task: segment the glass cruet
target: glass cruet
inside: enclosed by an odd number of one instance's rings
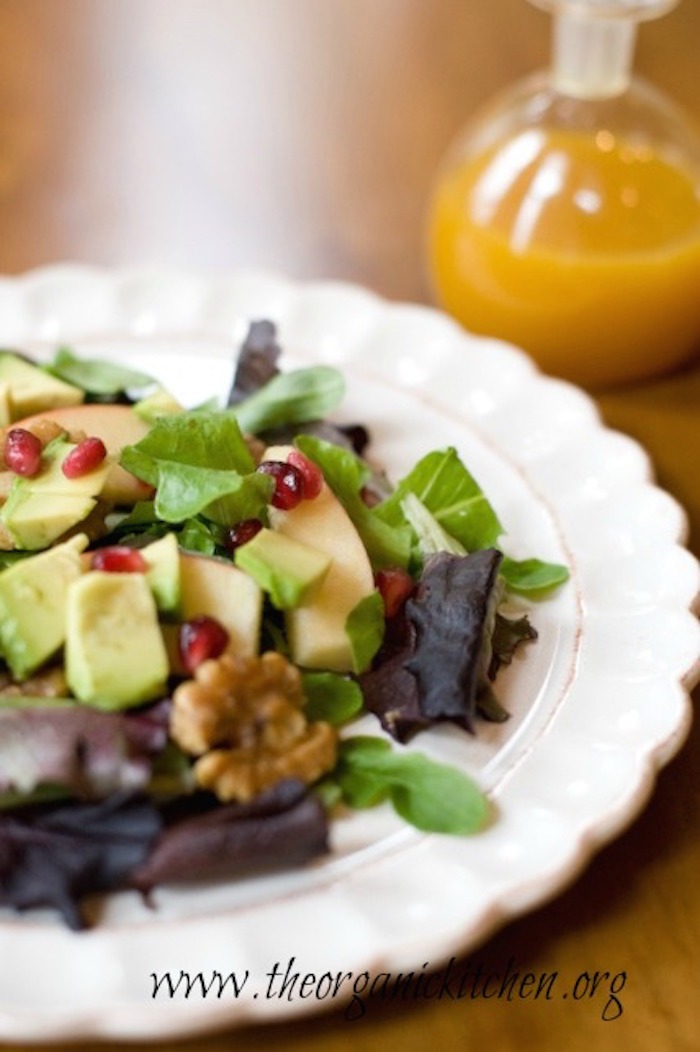
[[[648,377],[687,362],[700,347],[700,139],[688,117],[660,91],[631,73],[637,23],[668,12],[678,0],[530,0],[553,14],[553,51],[551,67],[512,87],[484,109],[459,137],[438,172],[429,207],[429,273],[438,302],[472,331],[505,339],[526,349],[544,370],[593,388]]]

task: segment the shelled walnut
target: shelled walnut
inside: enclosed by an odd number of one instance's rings
[[[194,678],[181,684],[174,692],[170,734],[183,750],[198,758],[194,766],[196,780],[200,787],[211,790],[223,801],[245,801],[285,778],[295,777],[310,785],[335,765],[337,735],[328,723],[308,723],[303,711],[304,697],[299,670],[277,652],[267,652],[260,657],[242,658],[226,654],[217,659],[205,661],[196,671]]]
[[[30,678],[19,683],[14,681],[8,671],[0,672],[0,697],[21,697],[64,698],[69,694],[64,667],[59,665],[43,669]]]

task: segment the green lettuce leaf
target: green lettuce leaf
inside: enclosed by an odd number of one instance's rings
[[[459,542],[467,552],[495,546],[503,529],[495,512],[476,481],[459,458],[456,449],[451,448],[430,452],[418,462],[405,478],[398,483],[392,495],[374,509],[377,516],[397,528],[403,520],[402,503],[408,494],[414,494],[448,534]]]
[[[341,742],[334,778],[339,785],[345,800],[352,807],[365,809],[388,798],[399,815],[412,825],[424,831],[465,835],[474,833],[484,826],[489,816],[490,807],[487,800],[472,780],[454,767],[438,763],[419,753],[393,750],[387,741],[358,735]]]
[[[254,434],[273,428],[321,419],[338,406],[345,392],[345,382],[341,373],[329,366],[319,365],[277,374],[261,388],[227,412],[236,418],[244,431]]]
[[[508,588],[512,591],[532,596],[545,593],[567,581],[569,577],[569,572],[566,566],[560,564],[545,562],[535,558],[519,561],[506,557],[502,561],[500,572]]]
[[[194,517],[185,521],[178,537],[178,543],[184,550],[207,555],[214,555],[220,547],[219,541],[210,524],[205,523],[202,519]]]
[[[44,367],[47,372],[93,395],[114,395],[126,390],[141,389],[156,385],[156,380],[147,374],[123,366],[113,362],[96,359],[88,359],[77,357],[68,347],[61,347],[56,352],[52,362]]]
[[[363,710],[363,696],[360,686],[353,680],[333,672],[304,672],[301,677],[306,701],[305,712],[309,721],[323,721],[336,725],[343,724],[358,715]]]
[[[157,517],[169,523],[178,523],[204,512],[215,521],[224,524],[263,514],[273,485],[272,480],[256,472],[254,462],[236,419],[226,412],[192,411],[160,418],[141,442],[123,449],[119,463],[138,477],[157,487],[154,506]]]
[[[463,545],[448,533],[419,499],[412,493],[408,493],[401,503],[401,508],[405,517],[415,532],[418,539],[418,543],[423,557],[443,551],[456,555],[467,555],[466,550]]]
[[[350,642],[353,658],[353,671],[358,675],[369,667],[383,640],[385,628],[385,609],[383,599],[378,591],[374,591],[359,602],[350,612],[346,621],[345,630]]]

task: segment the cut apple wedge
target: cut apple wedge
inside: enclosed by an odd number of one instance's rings
[[[274,529],[301,543],[325,553],[332,560],[324,578],[305,601],[285,614],[292,657],[296,664],[309,668],[322,668],[340,672],[353,670],[354,659],[350,641],[345,628],[348,616],[361,600],[373,593],[375,589],[373,572],[365,547],[351,519],[328,485],[324,481],[320,494],[313,499],[304,500],[288,512],[269,507],[270,526]],[[291,445],[267,448],[263,459],[285,461],[292,449]]]
[[[88,436],[97,436],[103,440],[109,453],[117,460],[123,447],[139,442],[150,430],[150,425],[134,413],[129,405],[117,405],[84,404],[57,408],[33,415],[16,422],[13,426],[25,428],[42,419],[54,421],[68,431],[83,431]],[[111,468],[101,495],[106,501],[119,505],[132,505],[139,500],[147,499],[152,491],[149,486],[116,463]]]
[[[263,592],[250,576],[224,560],[197,554],[182,552],[180,558],[181,587],[180,618],[183,622],[205,614],[218,620],[229,633],[228,651],[245,657],[257,655],[259,649],[263,602]]]

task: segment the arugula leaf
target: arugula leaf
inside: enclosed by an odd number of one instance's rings
[[[160,418],[141,441],[122,450],[120,462],[125,468],[156,487],[155,512],[160,519],[170,523],[181,522],[204,511],[215,521],[225,524],[263,513],[273,484],[271,480],[255,472],[254,462],[235,418],[224,412],[192,411]]]
[[[324,417],[338,405],[346,391],[343,375],[333,367],[320,365],[277,374],[262,387],[227,412],[235,416],[243,430],[252,434],[289,424],[297,424]]]
[[[389,743],[381,739],[359,736],[340,742],[339,759],[334,774],[348,805],[357,808],[366,808],[388,798],[399,815],[415,827],[424,831],[464,835],[476,832],[485,824],[489,814],[489,803],[473,781],[454,767],[438,763],[419,753],[393,751]]]
[[[398,483],[392,495],[375,508],[375,514],[391,525],[398,526],[403,521],[402,503],[408,494],[414,494],[449,535],[457,540],[468,552],[494,546],[503,529],[494,510],[476,481],[462,462],[454,448],[430,452],[418,462],[405,478]]]
[[[363,708],[363,696],[360,686],[353,680],[332,672],[306,672],[301,675],[306,702],[305,713],[309,721],[323,721],[336,725],[343,724],[359,714]]]
[[[385,607],[380,592],[376,590],[364,598],[350,611],[345,624],[345,630],[350,642],[353,658],[353,671],[358,675],[369,667],[383,640],[385,627]]]
[[[544,593],[566,582],[569,577],[569,572],[566,566],[560,564],[550,563],[534,558],[518,561],[505,557],[501,563],[500,572],[510,590],[516,592],[533,596]]]
[[[89,394],[100,395],[113,395],[129,389],[140,389],[155,385],[157,381],[149,375],[113,362],[96,359],[87,359],[76,356],[69,347],[61,347],[56,351],[53,361],[44,367],[45,371],[83,390]]]
[[[367,465],[351,451],[311,435],[299,435],[295,443],[301,451],[321,468],[327,483],[343,505],[359,533],[374,567],[393,566],[407,567],[410,556],[410,531],[401,517],[397,522],[388,523],[377,516],[374,509],[367,507],[361,496],[361,489],[370,478],[371,472]]]

